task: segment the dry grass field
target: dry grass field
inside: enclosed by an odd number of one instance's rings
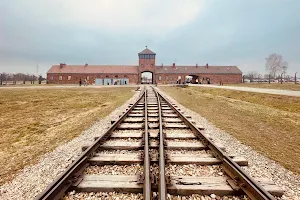
[[[300,174],[300,98],[294,97],[256,93],[219,89],[215,89],[195,87],[182,88],[174,87],[159,87],[164,91],[186,107],[198,113],[220,128],[226,131],[243,143],[252,147],[259,152],[278,162],[287,168],[299,174]]]
[[[300,84],[290,83],[282,83],[284,84],[276,83],[270,83],[272,84],[266,83],[242,83],[238,84],[227,84],[225,85],[231,86],[248,87],[258,88],[273,89],[289,90],[296,91],[300,91]]]
[[[1,113],[0,120],[0,130],[1,134],[0,141],[0,185],[7,181],[12,179],[16,173],[26,165],[33,164],[37,162],[40,156],[54,149],[59,145],[68,141],[77,136],[84,130],[93,124],[97,120],[106,116],[117,107],[121,105],[133,95],[133,88],[39,88],[35,87],[31,89],[0,89],[0,109]]]

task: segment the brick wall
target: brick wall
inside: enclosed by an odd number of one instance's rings
[[[240,74],[194,74],[196,77],[197,75],[200,82],[200,78],[201,79],[203,83],[207,83],[206,80],[208,78],[210,79],[210,83],[213,84],[219,84],[221,80],[224,84],[229,83],[241,83],[242,81],[242,75]],[[156,82],[159,84],[175,84],[178,79],[180,75],[181,77],[181,81],[182,83],[185,79],[185,77],[191,75],[189,74],[157,74],[156,78]]]
[[[137,84],[138,78],[138,74],[51,74],[47,74],[47,80],[48,84],[79,84],[80,77],[81,78],[83,82],[85,79],[89,79],[88,82],[90,84],[94,84],[96,78],[103,78],[101,79],[108,78],[114,79],[123,78],[128,78],[129,80],[129,84]],[[63,77],[62,78],[62,80],[59,80],[59,76]],[[71,76],[71,79],[69,80],[68,81],[68,76]]]
[[[140,81],[140,74],[117,74],[118,77],[116,77],[115,78],[116,74],[47,74],[47,80],[49,84],[78,84],[81,77],[82,81],[84,81],[89,75],[89,81],[88,79],[89,84],[94,84],[96,78],[103,78],[101,79],[108,78],[114,79],[119,78],[128,78],[129,80],[129,84],[138,84]],[[221,80],[224,84],[229,83],[241,83],[242,81],[242,75],[240,74],[193,74],[197,76],[198,76],[199,81],[204,79],[203,83],[206,83],[206,78],[210,78],[211,84],[219,84]],[[188,74],[155,74],[157,75],[153,74],[154,83],[161,84],[175,84],[178,79],[179,76],[181,76],[181,81],[183,82],[186,76],[190,75]],[[59,76],[62,76],[62,80],[59,80]],[[72,76],[70,80],[68,80],[68,76]]]

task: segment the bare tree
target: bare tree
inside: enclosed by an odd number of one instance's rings
[[[266,59],[266,69],[272,76],[276,77],[276,73],[280,72],[282,73],[286,73],[288,66],[288,62],[283,60],[283,59],[282,55],[274,53],[271,53]]]
[[[281,71],[282,73],[286,74],[289,64],[287,61],[283,61]]]
[[[250,82],[253,82],[253,79],[258,77],[258,73],[256,71],[252,71],[248,73],[247,76],[249,78]]]

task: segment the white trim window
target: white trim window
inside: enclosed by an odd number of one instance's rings
[[[88,76],[85,78],[88,80],[91,78]]]
[[[62,80],[62,76],[59,76],[59,80]]]
[[[162,79],[161,75],[159,75],[158,78],[160,81]]]
[[[71,76],[68,76],[68,80],[70,81],[71,80]]]

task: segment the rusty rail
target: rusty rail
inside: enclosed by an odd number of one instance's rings
[[[183,121],[187,125],[191,128],[191,129],[198,137],[203,143],[206,146],[213,151],[214,155],[223,161],[222,167],[227,174],[233,179],[233,183],[239,188],[253,200],[275,200],[275,198],[253,179],[236,163],[229,157],[223,153],[223,151],[219,148],[209,139],[192,123],[176,108],[165,98],[157,91],[157,93],[175,112]],[[161,162],[160,165],[161,168]]]
[[[145,111],[145,121],[144,146],[144,186],[143,190],[144,198],[145,200],[149,200],[152,199],[151,185],[150,174],[150,166],[149,147],[149,142],[148,123],[148,118],[147,99],[147,90],[145,90],[144,101],[145,108],[144,113]]]
[[[132,105],[130,107],[117,121],[113,123],[113,124],[105,134],[101,137],[96,140],[89,148],[85,150],[83,154],[78,158],[67,168],[63,174],[62,174],[47,187],[36,199],[39,200],[56,200],[60,199],[72,184],[76,182],[80,177],[80,175],[87,166],[89,165],[87,161],[102,144],[110,137],[112,133],[127,116],[133,109],[143,97],[145,97],[146,90],[144,90],[141,94],[138,100]]]
[[[165,160],[164,141],[164,136],[162,124],[162,112],[160,98],[158,93],[154,88],[155,93],[157,97],[158,105],[159,111],[158,109],[159,117],[159,182],[158,187],[159,199],[162,200],[166,200],[167,198],[167,191],[165,175]]]

